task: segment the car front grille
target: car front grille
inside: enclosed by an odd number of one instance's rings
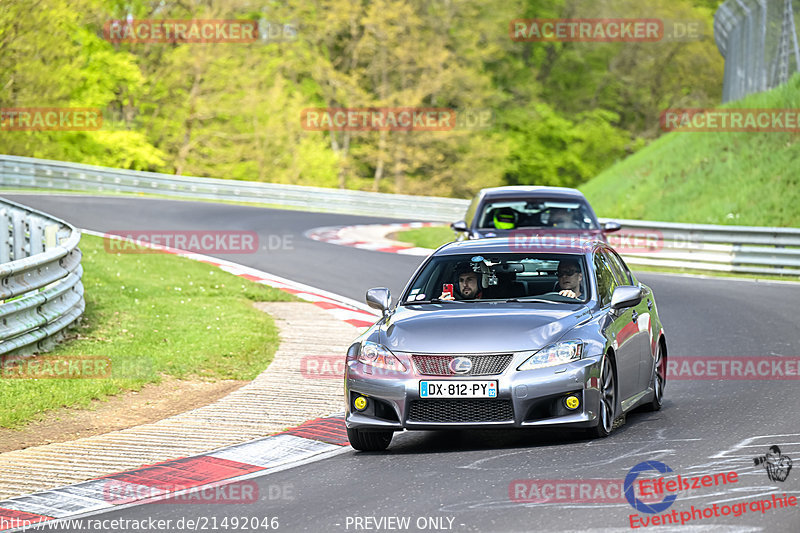
[[[510,363],[512,358],[512,354],[500,354],[496,355],[413,355],[412,360],[418,373],[425,375],[447,376],[460,375],[492,375],[502,373]],[[472,363],[472,367],[469,372],[462,374],[457,374],[450,370],[449,365],[452,360],[457,357],[463,357],[469,359]]]
[[[409,407],[408,422],[440,423],[468,423],[491,422],[502,422],[513,421],[513,408],[511,400],[497,399],[427,399],[423,400],[411,400]]]

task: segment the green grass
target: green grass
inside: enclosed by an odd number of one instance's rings
[[[453,241],[455,236],[454,231],[447,226],[430,226],[428,227],[418,228],[397,232],[393,238],[403,242],[407,242],[419,247],[435,249],[442,245]]]
[[[800,133],[724,133],[674,132],[664,135],[647,147],[609,169],[580,187],[600,216],[619,218],[677,222],[792,227],[800,227]],[[788,84],[769,92],[754,95],[721,107],[742,108],[786,108],[800,111],[800,75],[795,75]]]
[[[84,235],[80,245],[83,257],[86,310],[81,325],[71,331],[71,339],[57,346],[49,355],[62,357],[103,356],[111,359],[111,377],[104,379],[0,379],[0,427],[15,427],[37,418],[47,411],[63,407],[86,407],[95,399],[103,399],[126,390],[137,390],[147,383],[159,382],[163,374],[182,379],[218,380],[222,379],[251,380],[268,366],[279,344],[277,329],[269,315],[252,307],[253,301],[285,301],[296,300],[290,294],[231,275],[213,266],[168,254],[123,254],[106,252],[101,238]]]

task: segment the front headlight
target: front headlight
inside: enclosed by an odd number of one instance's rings
[[[357,359],[360,362],[366,365],[370,365],[374,367],[401,372],[406,372],[406,368],[397,357],[382,345],[369,341],[364,341]]]
[[[582,341],[564,341],[546,347],[540,350],[530,357],[517,368],[517,370],[529,370],[557,365],[567,363],[581,358],[583,345]]]

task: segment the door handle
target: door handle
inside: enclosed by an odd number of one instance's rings
[[[635,322],[638,320],[638,316],[639,316],[637,311],[635,310],[633,310],[632,315],[632,321]]]
[[[649,310],[652,310],[653,306],[653,304],[652,300],[648,300],[647,302],[647,306]]]

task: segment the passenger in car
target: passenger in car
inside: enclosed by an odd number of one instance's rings
[[[464,264],[458,266],[456,270],[457,278],[457,287],[454,295],[452,296],[448,293],[443,292],[439,298],[445,300],[469,300],[482,298],[481,277],[478,273],[473,270],[470,264]]]
[[[565,229],[579,229],[580,226],[573,213],[569,210],[562,208],[555,208],[550,210],[550,224],[554,227]]]

